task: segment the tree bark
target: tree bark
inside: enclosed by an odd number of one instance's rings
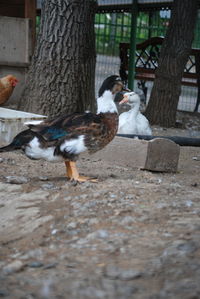
[[[19,104],[18,108],[22,110],[53,116],[63,113],[79,112],[88,109],[92,109],[95,101],[94,85],[95,77],[95,59],[96,61],[95,48],[94,19],[96,7],[96,1],[92,0],[44,0],[41,12],[41,24],[36,46],[31,65],[27,77],[26,86]]]
[[[155,124],[167,127],[171,127],[175,125],[176,119],[176,112],[181,91],[181,82],[184,70],[192,45],[196,20],[197,18],[197,0],[175,0],[173,5],[172,14],[168,30],[162,46],[158,67],[156,71],[154,83],[149,102],[145,113],[151,124]]]

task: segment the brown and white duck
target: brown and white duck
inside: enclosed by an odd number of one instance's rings
[[[54,119],[47,120],[37,125],[30,124],[28,129],[18,134],[9,145],[2,148],[0,148],[0,152],[14,151],[15,150],[22,149],[24,153],[28,158],[35,159],[43,159],[52,162],[64,161],[66,166],[67,171],[66,176],[71,180],[82,182],[89,180],[92,181],[97,181],[84,176],[80,176],[76,166],[76,161],[80,153],[87,151],[93,153],[105,147],[115,136],[118,128],[118,114],[116,106],[114,102],[114,97],[116,93],[121,92],[124,88],[121,78],[117,76],[111,76],[105,79],[99,91],[99,96],[97,100],[98,106],[97,114],[89,112],[79,113],[75,113],[67,115],[63,115]]]

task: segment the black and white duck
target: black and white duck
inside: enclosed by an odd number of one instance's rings
[[[96,114],[90,112],[76,113],[65,115],[52,119],[48,119],[37,125],[29,124],[27,130],[23,131],[16,136],[10,144],[4,147],[0,148],[0,152],[12,151],[22,149],[26,156],[31,159],[43,159],[50,162],[55,162],[64,161],[66,168],[66,174],[68,179],[83,182],[89,180],[94,182],[96,180],[80,175],[76,166],[76,161],[80,153],[87,151],[93,153],[105,147],[115,136],[118,128],[118,114],[116,106],[114,102],[114,97],[116,93],[121,92],[124,88],[121,78],[117,76],[111,76],[105,79],[99,91],[98,104],[98,110]]]

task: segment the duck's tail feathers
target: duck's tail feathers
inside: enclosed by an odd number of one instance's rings
[[[3,152],[7,152],[16,150],[17,149],[12,143],[8,145],[0,148],[0,153]]]
[[[25,145],[33,138],[35,134],[28,129],[28,130],[23,131],[14,137],[13,141],[8,145],[0,148],[0,152],[5,152],[12,151],[20,149]]]

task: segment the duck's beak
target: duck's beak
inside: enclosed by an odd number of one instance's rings
[[[123,98],[119,103],[119,105],[126,103],[128,103],[128,95],[125,94],[123,97]]]

